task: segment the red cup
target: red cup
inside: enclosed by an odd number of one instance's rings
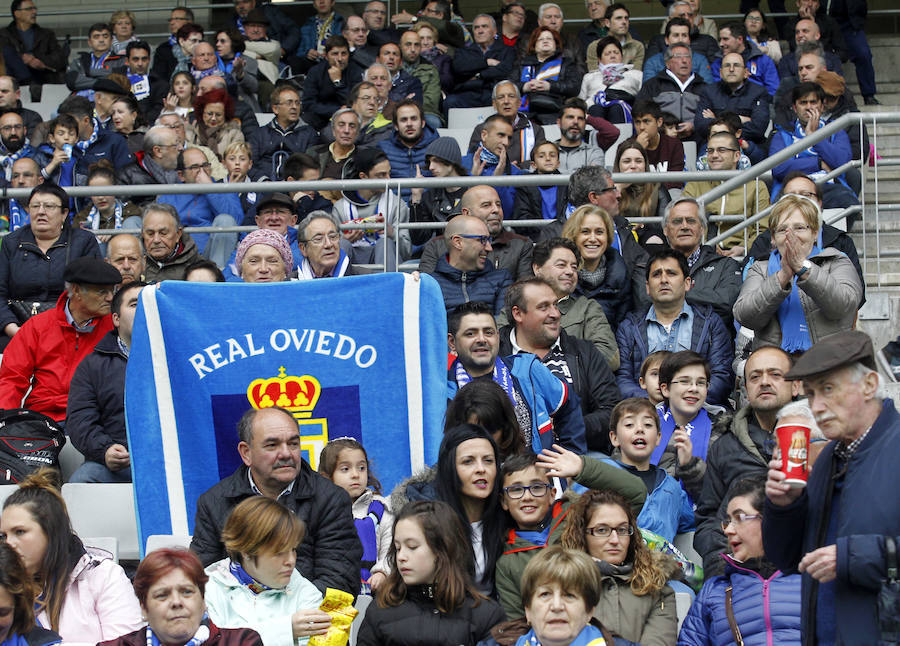
[[[810,428],[801,424],[791,422],[777,427],[776,431],[781,457],[781,470],[786,476],[784,482],[794,488],[806,486],[809,472],[808,463],[808,453],[810,434]]]

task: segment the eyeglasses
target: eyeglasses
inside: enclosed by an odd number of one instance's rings
[[[14,131],[20,131],[24,130],[24,125],[8,125],[0,127],[0,132],[7,133]]]
[[[778,227],[775,231],[775,236],[783,236],[787,235],[788,231],[791,231],[795,234],[800,234],[810,230],[812,228],[808,225],[795,224],[795,225]]]
[[[201,164],[194,164],[186,167],[182,170],[187,171],[196,172],[202,169],[207,170],[211,169],[211,162],[206,162]]]
[[[327,239],[330,242],[338,242],[340,238],[340,234],[336,232],[332,232],[327,234],[319,234],[305,241],[307,244],[311,244],[315,246],[322,246]]]
[[[684,224],[692,227],[697,225],[701,222],[699,219],[691,217],[679,217],[681,218],[675,217],[677,218],[672,218],[669,222],[675,226],[680,226]]]
[[[732,517],[720,522],[723,531],[727,530],[728,526],[733,523],[737,526],[740,526],[750,521],[763,518],[761,514],[738,514],[734,517]]]
[[[720,155],[723,155],[729,152],[736,152],[739,150],[725,147],[718,147],[716,148],[708,148],[707,151],[708,153],[713,152]]]
[[[470,234],[456,234],[456,237],[459,237],[478,241],[481,246],[485,246],[490,242],[490,237],[486,235]]]
[[[40,203],[35,203],[33,204],[29,204],[29,210],[34,211],[38,211],[43,210],[49,212],[62,209],[64,207],[60,204]]]
[[[273,105],[282,105],[290,107],[297,107],[301,105],[301,102],[298,100],[282,100],[277,103]]]
[[[504,488],[503,491],[512,499],[519,499],[523,497],[526,490],[534,497],[543,497],[551,487],[551,485],[543,483],[535,483],[527,486],[515,485]]]
[[[585,530],[586,534],[602,538],[609,537],[613,531],[620,537],[623,537],[632,535],[634,531],[633,527],[629,524],[613,528],[604,525],[600,525],[595,527],[590,527]]]
[[[681,377],[683,378],[674,379],[670,382],[673,384],[677,384],[684,387],[688,387],[695,386],[699,388],[704,388],[708,387],[708,380],[701,378],[696,380],[686,377]]]
[[[758,16],[747,16],[745,21],[754,22],[762,22],[762,17]]]
[[[596,191],[592,191],[596,194],[600,194],[611,191],[615,191],[618,190],[618,186],[613,185]]]

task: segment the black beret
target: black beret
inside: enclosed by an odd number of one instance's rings
[[[124,89],[122,86],[114,81],[107,78],[100,78],[95,81],[92,87],[93,90],[121,96],[129,95],[129,91]]]
[[[63,278],[65,282],[77,284],[100,285],[119,285],[122,281],[122,276],[117,269],[102,259],[90,257],[81,257],[70,262],[65,268]]]
[[[851,363],[859,362],[876,371],[873,346],[871,339],[866,333],[854,330],[837,333],[826,337],[817,342],[796,361],[792,369],[784,377],[789,380],[798,380],[828,372]]]

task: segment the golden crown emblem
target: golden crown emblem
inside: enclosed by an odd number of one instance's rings
[[[277,377],[265,379],[256,379],[249,384],[247,391],[248,400],[254,408],[259,409],[276,406],[290,410],[296,419],[310,418],[322,391],[321,383],[314,377],[309,375],[299,376],[286,376],[285,367],[281,366]]]

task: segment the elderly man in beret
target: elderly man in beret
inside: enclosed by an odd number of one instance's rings
[[[778,459],[769,463],[763,524],[763,538],[766,557],[782,570],[802,572],[802,631],[804,644],[872,645],[880,642],[878,605],[881,586],[888,575],[887,557],[891,542],[900,543],[900,419],[892,400],[882,394],[871,339],[861,331],[845,331],[819,340],[797,361],[785,378],[801,381],[819,427],[830,442],[819,455],[806,486],[794,487],[787,484]],[[880,613],[885,627],[897,619],[896,610]]]
[[[117,268],[98,258],[82,257],[69,262],[64,271],[65,290],[59,297],[56,307],[33,317],[26,321],[7,347],[0,365],[0,408],[7,409],[23,407],[39,412],[61,423],[65,420],[69,386],[76,368],[113,326],[110,313],[110,305],[117,287],[123,280]]]

